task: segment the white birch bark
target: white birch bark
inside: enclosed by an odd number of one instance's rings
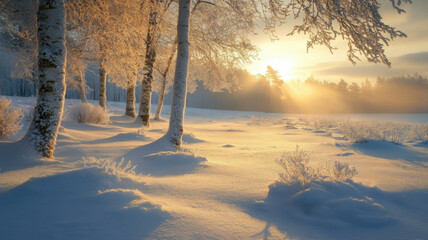
[[[160,91],[158,100],[156,113],[154,119],[156,120],[160,120],[161,116],[161,114],[164,102],[166,90],[166,84],[167,78],[164,74],[162,77],[162,84],[161,89]]]
[[[174,78],[172,98],[169,128],[167,134],[170,142],[177,147],[181,146],[183,131],[183,125],[185,108],[186,104],[187,84],[186,86],[189,57],[189,42],[188,38],[189,32],[189,24],[191,0],[179,0],[179,11],[177,29],[177,36],[178,42],[177,51],[176,66]]]
[[[149,26],[147,31],[146,44],[146,51],[143,72],[142,86],[140,98],[139,109],[138,116],[144,126],[150,126],[150,119],[152,88],[154,64],[156,59],[156,47],[157,21],[157,0],[151,0],[151,9],[149,22]]]
[[[37,15],[38,25],[37,37],[38,41],[38,88],[37,99],[33,117],[30,127],[24,139],[29,141],[32,146],[44,157],[51,158],[53,155],[59,126],[62,118],[66,87],[65,82],[66,55],[65,40],[65,11],[64,0],[39,0]]]
[[[86,82],[84,74],[84,70],[83,72],[80,68],[79,71],[78,79],[79,89],[79,95],[82,102],[83,103],[87,103],[86,88]]]
[[[104,110],[106,107],[106,71],[102,64],[102,61],[100,61],[99,76],[99,104]]]
[[[125,115],[127,115],[133,118],[137,117],[136,116],[135,107],[135,86],[133,85],[131,85],[127,87],[126,95],[127,93],[126,100],[126,110]]]
[[[176,44],[174,44],[170,55],[168,59],[166,68],[165,69],[162,74],[162,86],[160,92],[159,98],[158,100],[156,113],[154,119],[156,120],[160,120],[162,110],[164,102],[166,91],[167,80],[167,76],[169,71],[174,57],[176,52],[177,48]],[[174,43],[178,42],[177,41],[177,39],[175,39]]]
[[[134,80],[129,80],[126,92],[126,106],[125,115],[127,115],[133,118],[137,117],[136,116],[135,107],[135,84],[137,76],[136,72],[133,73]]]

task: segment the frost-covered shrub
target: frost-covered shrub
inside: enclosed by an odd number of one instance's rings
[[[306,151],[299,149],[299,146],[296,146],[296,150],[292,151],[284,152],[281,157],[277,162],[283,168],[284,172],[280,174],[280,180],[285,183],[292,184],[297,184],[301,189],[305,189],[311,184],[320,178],[319,172],[308,165],[310,159],[310,155]]]
[[[286,184],[298,186],[299,190],[303,190],[308,188],[312,185],[318,183],[330,180],[331,181],[345,182],[353,178],[357,173],[355,167],[350,167],[348,163],[337,161],[333,163],[329,162],[326,163],[325,167],[321,166],[314,167],[309,165],[311,157],[309,153],[301,149],[297,146],[295,150],[293,151],[284,152],[281,157],[277,162],[283,168],[284,172],[280,173],[280,181]]]
[[[98,123],[96,124],[104,123],[108,123],[109,121],[109,116],[106,110],[99,106],[96,106],[92,104],[88,103],[84,103],[74,106],[71,110],[70,115],[72,119],[79,123]]]
[[[0,137],[8,135],[12,135],[14,134],[22,128],[21,122],[23,118],[23,114],[21,109],[18,109],[11,106],[11,101],[3,97],[1,98],[0,99]]]
[[[357,173],[355,167],[350,167],[348,163],[337,161],[336,160],[333,164],[329,164],[326,169],[329,173],[328,177],[336,181],[344,182],[345,181],[352,179]]]
[[[338,125],[338,121],[334,119],[322,118],[320,119],[315,119],[313,123],[313,126],[315,130],[327,130],[336,127]]]
[[[384,140],[390,141],[394,143],[401,144],[402,144],[408,140],[409,140],[411,133],[411,126],[407,124],[403,124],[395,123],[387,122],[389,123],[384,124]]]
[[[122,177],[132,178],[139,177],[142,175],[135,173],[135,171],[136,165],[131,164],[129,160],[126,164],[124,158],[122,158],[120,162],[115,161],[110,159],[98,159],[93,157],[89,157],[87,158],[82,158],[82,161],[83,167],[88,168],[93,167],[97,168],[102,169],[108,174],[115,176],[119,179],[124,178]]]
[[[415,139],[424,143],[428,143],[428,124],[416,124],[412,126],[412,137]]]
[[[407,124],[388,122],[362,121],[351,121],[343,121],[338,124],[340,129],[344,135],[345,138],[352,142],[359,143],[366,142],[370,140],[381,141],[389,141],[397,144],[401,144],[409,140],[411,135],[411,125]]]
[[[366,121],[351,121],[347,120],[349,121],[343,121],[340,125],[340,129],[343,133],[345,138],[352,142],[359,143],[367,142],[369,140],[380,140],[384,139],[383,133],[379,127],[375,123]]]

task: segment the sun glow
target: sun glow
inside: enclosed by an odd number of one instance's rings
[[[287,81],[289,81],[297,78],[295,75],[295,69],[297,65],[296,61],[290,60],[292,59],[278,58],[271,58],[267,59],[262,59],[261,61],[254,65],[254,67],[251,72],[255,74],[266,74],[266,72],[267,66],[271,66],[274,70],[278,71],[279,75],[280,75],[282,80]]]

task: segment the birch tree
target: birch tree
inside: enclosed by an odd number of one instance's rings
[[[170,41],[163,45],[163,47],[159,49],[158,54],[158,59],[156,63],[155,68],[158,74],[159,84],[159,88],[158,92],[159,94],[156,111],[154,119],[159,121],[161,118],[161,114],[165,98],[165,96],[168,86],[172,83],[171,78],[171,70],[174,64],[175,59],[174,58],[176,53],[177,47],[177,37],[175,36],[172,41]]]
[[[191,0],[179,0],[179,11],[177,25],[177,54],[172,96],[171,111],[168,132],[167,130],[166,136],[173,145],[180,147],[183,133],[184,109],[185,111],[186,98],[187,90],[186,85],[189,56],[189,20],[190,16]]]
[[[85,60],[85,53],[87,45],[87,40],[84,34],[73,27],[71,29],[67,29],[66,39],[67,55],[67,65],[66,82],[67,86],[78,90],[80,99],[81,99],[82,103],[86,103],[87,101],[86,93],[88,88],[86,84],[85,75],[86,70],[88,66],[88,61]]]
[[[64,0],[39,0],[37,15],[37,20],[38,58],[37,62],[38,68],[38,84],[37,99],[33,117],[28,131],[24,139],[28,141],[43,157],[51,158],[53,155],[58,131],[61,121],[63,110],[65,95],[65,78],[66,56],[67,51],[65,45],[65,11]]]
[[[237,87],[236,69],[253,60],[257,54],[257,48],[251,44],[248,38],[248,34],[252,32],[253,27],[253,23],[238,13],[227,5],[221,2],[216,3],[202,0],[197,0],[193,5],[190,14],[190,26],[189,37],[191,42],[193,43],[190,49],[189,76],[186,83],[196,85],[195,81],[202,81],[205,87],[212,91],[231,90]],[[160,119],[160,115],[162,108],[167,85],[168,74],[173,65],[176,51],[177,37],[175,36],[169,43],[167,47],[168,55],[158,60],[156,68],[160,74],[161,84],[159,91],[159,99],[155,119]],[[219,15],[224,17],[218,18]]]
[[[143,78],[141,82],[142,87],[139,106],[138,117],[137,121],[141,121],[142,125],[146,126],[150,126],[150,116],[151,102],[153,82],[154,70],[154,66],[156,61],[157,49],[158,42],[160,31],[162,27],[163,21],[167,18],[168,10],[173,3],[172,0],[163,1],[157,0],[150,0],[149,11],[148,25],[147,34],[145,41],[145,55],[143,71]]]

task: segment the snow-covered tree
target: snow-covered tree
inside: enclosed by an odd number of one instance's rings
[[[65,95],[65,78],[66,58],[67,50],[65,46],[65,11],[64,0],[39,0],[38,6],[37,17],[38,61],[37,60],[38,70],[38,84],[37,99],[33,117],[28,132],[22,141],[27,141],[44,157],[51,158],[53,155],[58,131],[61,121],[63,110]]]
[[[30,0],[18,0],[14,1],[8,0],[0,0],[0,32],[4,33],[9,39],[3,39],[2,45],[11,50],[17,57],[17,61],[15,64],[15,69],[12,73],[12,77],[16,78],[25,79],[31,81],[36,81],[37,59],[37,31],[36,22],[37,2]]]
[[[181,146],[181,141],[183,133],[184,109],[185,111],[186,97],[187,91],[186,84],[188,67],[189,57],[189,22],[190,16],[191,0],[179,0],[179,11],[177,25],[177,54],[174,78],[170,118],[168,131],[166,134],[167,137],[174,146]]]
[[[85,57],[86,53],[87,41],[86,36],[82,32],[84,31],[78,31],[73,25],[67,32],[66,36],[67,58],[67,65],[66,82],[67,86],[78,90],[80,98],[83,103],[87,103],[87,95],[86,97],[87,87],[85,77],[85,73],[89,63]],[[68,15],[69,20],[70,15]],[[70,25],[68,23],[68,28]]]
[[[190,28],[189,37],[191,42],[193,43],[190,49],[190,55],[189,72],[187,80],[187,84],[191,84],[196,88],[195,81],[202,81],[205,87],[212,91],[231,90],[237,87],[237,68],[242,66],[242,64],[250,62],[257,55],[257,50],[255,46],[250,43],[247,35],[253,31],[253,25],[251,21],[243,21],[243,14],[234,10],[230,5],[222,2],[213,2],[201,0],[196,0],[192,7],[190,15]],[[176,37],[170,41],[167,49],[168,55],[162,60],[158,61],[157,68],[160,75],[161,81],[159,92],[158,107],[154,118],[159,120],[168,81],[167,77],[170,70],[173,66],[173,62],[176,51],[176,45],[177,41]],[[219,14],[224,17],[218,18]]]
[[[119,1],[89,0],[75,0],[69,2],[68,7],[73,10],[73,18],[69,21],[72,21],[73,25],[79,27],[76,34],[85,36],[87,41],[84,58],[91,60],[98,65],[96,71],[99,71],[99,81],[100,85],[99,98],[100,106],[105,108],[106,98],[106,86],[107,80],[112,82],[121,88],[128,89],[130,100],[135,101],[135,93],[135,83],[136,79],[139,75],[144,48],[141,45],[145,38],[146,27],[147,29],[146,18],[147,14],[145,1],[137,0],[130,0],[125,2]],[[128,115],[134,115],[133,105],[128,104],[125,113]]]
[[[379,0],[322,0],[318,1],[298,0],[292,0],[286,6],[286,11],[290,13],[295,19],[300,21],[294,27],[290,34],[301,33],[308,35],[307,49],[311,48],[317,45],[324,45],[333,51],[332,41],[339,37],[346,41],[348,46],[347,56],[349,60],[353,63],[362,56],[366,58],[369,62],[378,63],[382,63],[390,66],[391,64],[384,52],[384,47],[388,45],[390,41],[397,37],[407,37],[404,33],[386,24],[382,21],[382,17],[379,11],[381,5]],[[411,0],[390,0],[393,7],[400,13],[405,12],[400,6],[402,2],[411,2]]]
[[[163,1],[157,0],[150,0],[149,8],[149,12],[147,33],[145,41],[145,55],[143,71],[143,77],[141,83],[142,87],[139,106],[138,117],[137,121],[141,121],[142,125],[149,126],[150,124],[150,118],[151,100],[153,88],[154,68],[157,56],[157,50],[159,43],[159,35],[161,34],[162,26],[165,20],[168,20],[168,11],[173,3],[172,0]]]

